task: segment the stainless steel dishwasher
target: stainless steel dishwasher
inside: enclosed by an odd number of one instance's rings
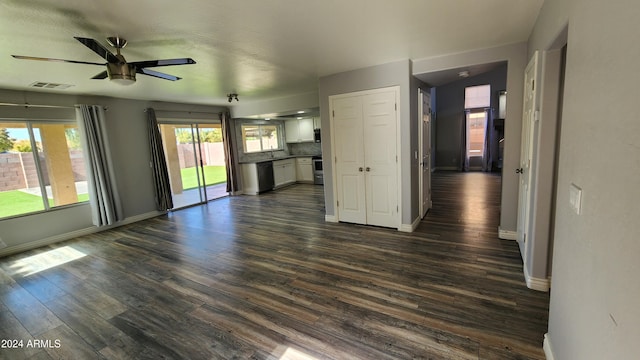
[[[258,181],[258,192],[260,193],[274,189],[274,181],[273,166],[272,161],[263,161],[265,162],[260,162],[256,164],[257,169]]]

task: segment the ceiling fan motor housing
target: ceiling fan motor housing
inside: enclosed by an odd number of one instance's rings
[[[133,84],[136,80],[136,69],[135,65],[127,64],[123,56],[119,54],[115,56],[122,60],[117,63],[107,63],[107,68],[108,76],[110,80],[114,80],[123,84]]]

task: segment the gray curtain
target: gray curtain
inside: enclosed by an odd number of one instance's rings
[[[109,144],[107,136],[104,112],[103,107],[92,105],[81,105],[76,109],[76,114],[79,124],[86,162],[90,202],[91,202],[93,224],[97,226],[111,225],[123,219],[120,199],[117,190],[113,167],[110,157]]]
[[[492,161],[493,153],[491,150],[492,143],[491,139],[492,139],[494,135],[493,128],[493,112],[491,108],[486,108],[485,111],[486,120],[485,123],[485,130],[484,149],[482,161],[482,171],[488,172],[492,170]]]
[[[148,129],[150,145],[151,164],[153,174],[155,195],[156,207],[159,211],[165,211],[173,208],[173,203],[169,177],[162,140],[154,109],[148,107],[146,110],[148,117]]]
[[[467,137],[467,129],[468,125],[467,123],[468,119],[467,119],[470,112],[469,110],[465,110],[461,123],[461,133],[460,160],[459,171],[469,171],[469,163]]]
[[[233,128],[231,124],[230,113],[225,111],[221,115],[221,120],[224,149],[227,180],[227,186],[226,191],[232,196],[238,189],[237,172],[235,166],[235,161],[234,157],[232,136]]]

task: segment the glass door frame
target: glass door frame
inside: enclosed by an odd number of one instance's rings
[[[169,154],[168,144],[165,143],[167,138],[165,131],[164,126],[170,126],[173,131],[173,138],[177,138],[176,129],[183,129],[190,132],[191,138],[191,146],[194,158],[196,176],[195,177],[197,184],[196,188],[199,196],[199,201],[187,201],[180,203],[176,196],[186,190],[188,191],[194,188],[184,189],[182,184],[178,194],[175,187],[175,177],[170,174],[171,184],[171,189],[174,200],[174,210],[186,207],[202,204],[219,197],[208,197],[207,188],[211,185],[207,185],[204,168],[203,141],[201,131],[208,126],[214,127],[221,127],[221,121],[212,121],[196,120],[180,121],[164,119],[158,119],[158,123],[160,127],[160,131],[163,137],[163,141],[165,156],[170,173],[176,170],[172,170],[172,165],[175,161],[172,162],[169,157],[174,155],[177,159],[177,154]],[[182,181],[182,175],[180,175],[180,181]]]

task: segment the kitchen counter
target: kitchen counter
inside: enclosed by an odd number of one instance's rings
[[[294,155],[280,156],[272,158],[267,158],[254,160],[244,161],[240,161],[239,164],[249,164],[256,163],[254,164],[270,161],[274,161],[290,159],[301,158],[305,158],[309,157],[309,158],[321,156],[320,154],[316,155],[302,155],[296,154]]]
[[[313,155],[289,155],[272,158],[260,159],[249,161],[241,162],[242,175],[243,193],[249,195],[257,195],[263,192],[280,188],[297,182],[308,183],[314,183]]]

